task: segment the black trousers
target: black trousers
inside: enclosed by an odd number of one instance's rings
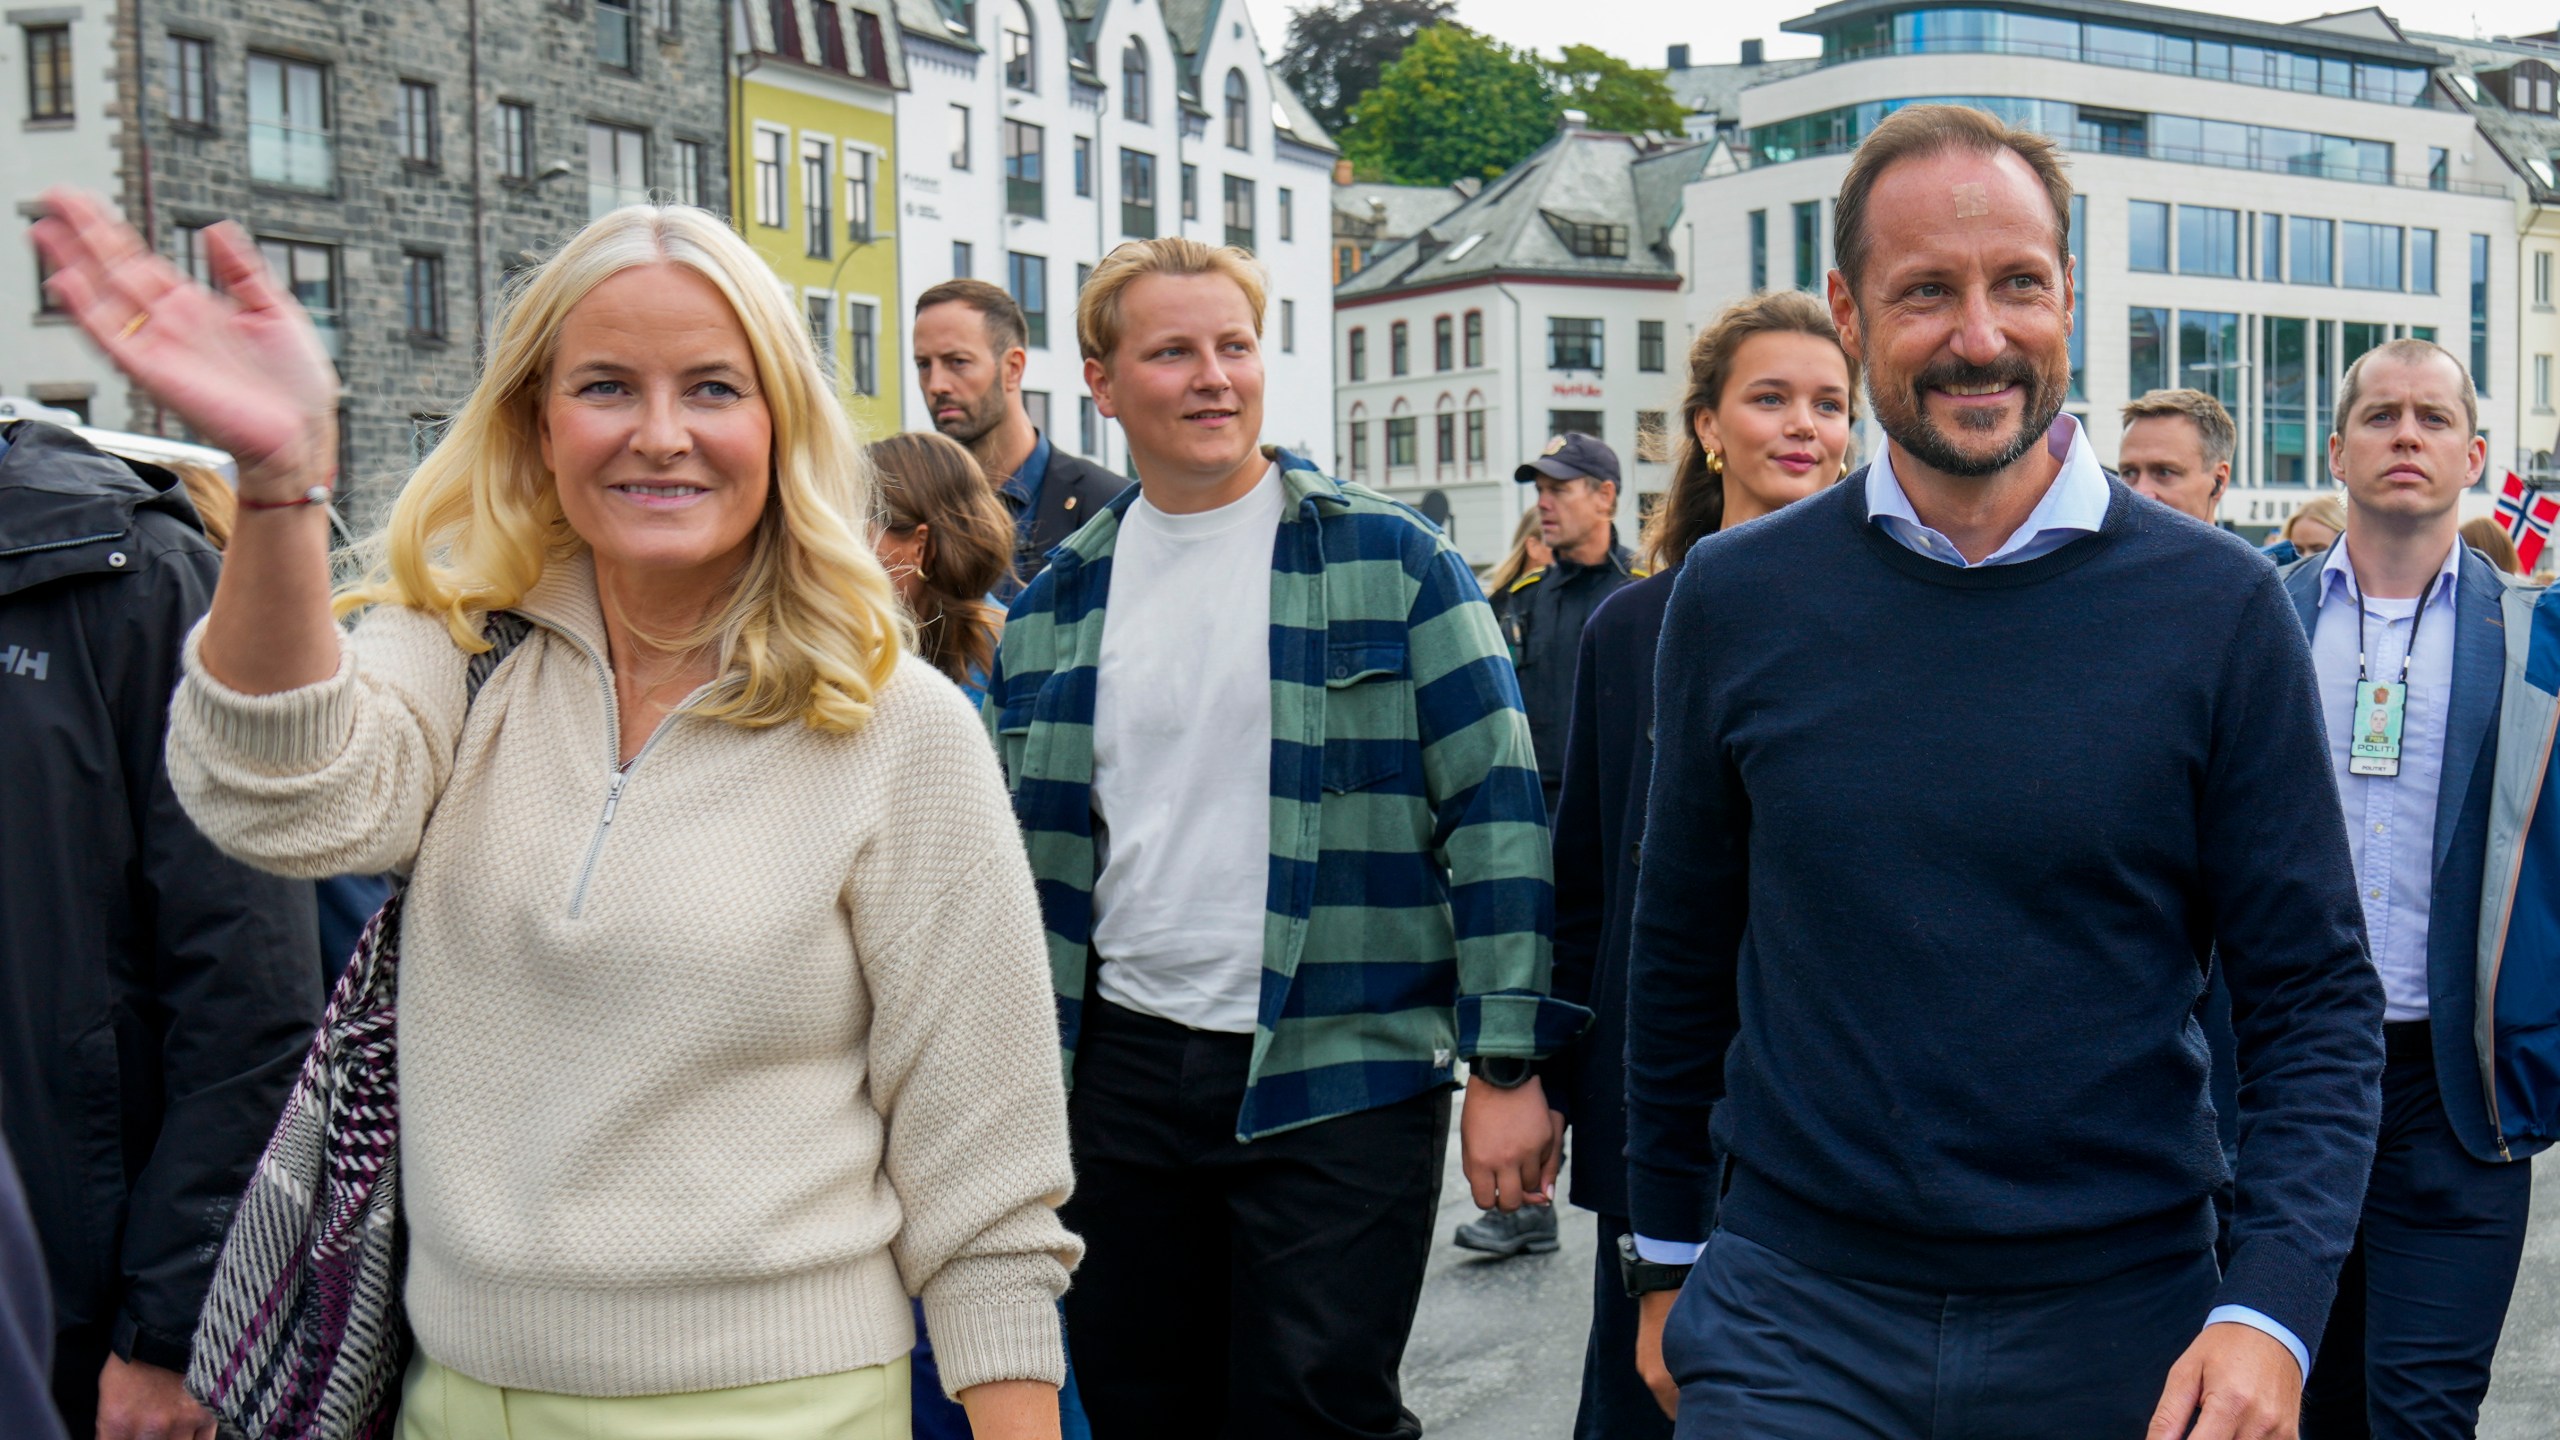
[[[2523,1249],[2530,1206],[2529,1163],[2486,1164],[2471,1157],[2453,1133],[2442,1107],[2428,1021],[2386,1024],[2387,1063],[2382,1085],[2383,1113],[2378,1148],[2356,1241],[2341,1274],[2339,1292],[2306,1388],[2301,1431],[2306,1440],[2452,1440],[2474,1434]]]
[[[1586,1348],[1580,1400],[1573,1433],[1576,1440],[1671,1440],[1674,1427],[1635,1368],[1635,1349],[1639,1320],[1639,1303],[1625,1293],[1618,1257],[1619,1238],[1631,1230],[1628,1217],[1601,1213],[1596,1216],[1598,1249],[1594,1280],[1592,1321]]]
[[[1399,1372],[1429,1255],[1449,1126],[1450,1094],[1442,1090],[1242,1144],[1234,1138],[1252,1037],[1195,1031],[1092,998],[1086,1003],[1069,1112],[1078,1184],[1061,1217],[1089,1246],[1065,1302],[1072,1357],[1096,1440],[1265,1440],[1417,1440],[1422,1427],[1401,1402]]]

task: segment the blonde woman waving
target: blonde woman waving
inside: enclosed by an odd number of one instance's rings
[[[401,1171],[411,1244],[405,1299],[421,1350],[404,1386],[403,1440],[602,1433],[770,1440],[905,1435],[909,1291],[920,1293],[951,1386],[982,1436],[1054,1436],[1063,1359],[1055,1301],[1080,1250],[1055,1217],[1071,1177],[1039,913],[1002,782],[966,701],[914,655],[892,586],[865,542],[870,472],[802,330],[748,247],[703,211],[635,205],[596,220],[528,279],[502,315],[475,392],[393,505],[365,582],[332,598],[323,503],[335,463],[336,378],[309,323],[231,226],[207,237],[224,296],[193,286],[91,199],[57,192],[37,230],[59,300],[137,383],[241,463],[242,514],[210,615],[188,647],[169,748],[188,813],[226,850],[281,874],[409,870],[400,993]],[[468,704],[464,673],[498,611],[532,628]]]

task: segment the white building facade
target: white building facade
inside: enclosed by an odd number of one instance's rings
[[[1692,324],[1754,290],[1792,285],[1820,294],[1832,259],[1833,201],[1857,141],[1898,106],[1937,99],[1980,105],[2064,144],[2076,193],[2071,217],[2077,285],[2071,402],[2103,459],[2113,463],[2123,403],[2154,388],[2187,385],[2214,394],[2233,412],[2241,440],[2221,519],[2256,534],[2331,485],[2325,457],[2338,377],[2356,356],[2391,337],[2421,335],[2465,358],[2483,387],[2481,423],[2496,461],[2514,450],[2520,432],[2516,388],[2517,211],[2514,176],[2434,76],[2441,54],[2397,39],[2120,3],[1959,10],[1897,0],[1842,0],[1785,26],[1825,40],[1820,66],[1743,92],[1743,164],[1709,173],[1688,191]],[[2487,485],[2465,500],[2466,514],[2489,509]],[[1878,442],[1871,419],[1862,425],[1863,451]]]
[[[1330,140],[1263,64],[1259,38],[1241,0],[1094,0],[1088,13],[1049,0],[900,0],[910,87],[899,99],[901,288],[909,306],[927,287],[962,274],[1003,286],[1023,304],[1033,330],[1024,386],[1030,410],[1054,443],[1117,470],[1127,470],[1126,444],[1090,401],[1076,344],[1075,298],[1097,261],[1124,240],[1173,234],[1251,249],[1271,276],[1265,322],[1265,438],[1323,460],[1332,386],[1329,185],[1336,153]],[[909,428],[929,428],[911,369],[899,377]]]
[[[20,230],[41,211],[35,197],[54,184],[113,190],[121,166],[118,129],[115,6],[103,0],[80,1],[10,11],[0,29],[0,115],[14,123],[9,141],[0,147],[0,192],[15,203]],[[0,394],[38,399],[113,428],[124,428],[129,416],[127,384],[43,292],[34,249],[22,239],[0,249],[0,320],[10,339],[0,347]]]

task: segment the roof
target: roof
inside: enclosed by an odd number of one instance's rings
[[[777,4],[740,6],[737,13],[744,30],[748,47],[763,57],[803,66],[817,73],[890,88],[906,87],[904,46],[899,32],[905,21],[890,8],[901,0],[777,0]],[[828,67],[821,61],[818,10],[832,6],[840,10],[870,14],[881,20],[885,73],[876,76],[863,73],[864,60],[858,34],[849,17],[839,16],[839,36],[845,68]],[[778,38],[775,16],[781,5],[790,9],[803,53],[797,57],[785,53]]]
[[[2560,198],[2560,184],[2555,184],[2553,155],[2560,152],[2560,119],[2509,109],[2487,87],[2450,82],[2504,69],[2531,58],[2560,69],[2560,48],[2531,42],[2478,40],[2411,32],[2411,36],[2443,52],[2446,62],[2438,72],[2447,81],[2438,88],[2471,115],[2477,130],[2522,181],[2534,201],[2548,203]]]
[[[1652,148],[1638,137],[1569,125],[1546,145],[1463,203],[1406,239],[1372,256],[1367,266],[1336,287],[1337,301],[1522,272],[1589,279],[1677,283],[1680,268],[1666,241],[1685,187],[1702,169],[1712,147],[1691,141]],[[1567,225],[1627,226],[1625,256],[1576,255],[1565,242]],[[1353,186],[1346,193],[1358,197],[1366,187]]]
[[[887,0],[898,28],[906,32],[967,50],[976,51],[981,49],[965,28],[959,25],[938,0]],[[756,6],[741,6],[742,11],[752,13]]]
[[[1665,72],[1665,82],[1673,95],[1691,114],[1710,113],[1729,118],[1738,114],[1740,94],[1755,85],[1784,78],[1816,68],[1820,62],[1813,57],[1768,61],[1757,65],[1729,64],[1701,65]]]
[[[2318,52],[2385,64],[2427,66],[2441,59],[2435,51],[2409,42],[2356,33],[2237,18],[2202,11],[2123,0],[2001,0],[2002,8],[2147,30],[2211,36],[2238,42]],[[1779,28],[1790,33],[1817,34],[1851,21],[1932,6],[1936,0],[1835,0],[1808,14],[1782,22]]]
[[[1392,241],[1412,236],[1461,205],[1468,197],[1452,186],[1359,183],[1332,187],[1332,207],[1336,215],[1365,226],[1376,218],[1380,228],[1380,239]]]
[[[1305,146],[1331,153],[1340,153],[1337,144],[1290,84],[1277,71],[1265,66],[1265,73],[1273,98],[1275,127],[1283,137]]]

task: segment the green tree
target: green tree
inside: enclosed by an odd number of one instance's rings
[[[1418,32],[1407,49],[1351,109],[1350,123],[1338,137],[1344,154],[1363,177],[1394,183],[1445,184],[1467,177],[1487,179],[1499,176],[1554,136],[1562,109],[1538,60],[1461,25],[1440,23]]]
[[[1540,62],[1562,107],[1584,110],[1595,129],[1633,133],[1648,131],[1680,133],[1686,113],[1680,102],[1671,94],[1662,71],[1641,69],[1594,46],[1565,45],[1559,60]]]
[[[1347,124],[1352,106],[1369,91],[1420,30],[1451,18],[1454,0],[1321,0],[1292,11],[1281,56],[1274,67],[1328,130],[1337,133]]]

